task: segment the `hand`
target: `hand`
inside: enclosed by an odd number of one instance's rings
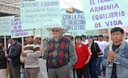
[[[114,51],[108,51],[108,56],[111,57],[115,58],[116,54]]]
[[[8,58],[8,55],[5,51],[5,57]]]
[[[25,60],[22,59],[21,61],[20,59],[21,63],[25,63]]]
[[[113,62],[114,58],[109,56],[108,57],[108,62],[111,63]]]
[[[116,55],[117,54],[113,51],[108,51],[108,62],[112,62],[114,59]]]
[[[3,48],[4,52],[7,52],[7,48]]]
[[[21,56],[26,57],[27,57],[27,53],[23,52],[22,51]]]
[[[90,62],[88,61],[87,60],[85,64],[88,64]]]

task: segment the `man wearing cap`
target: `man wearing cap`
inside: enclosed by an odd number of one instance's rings
[[[67,31],[64,35],[64,37],[68,38],[70,41],[71,37],[71,34],[68,32]]]
[[[0,40],[0,75],[1,77],[0,78],[6,78],[6,72],[7,64],[7,60],[4,55],[5,55],[5,53],[3,49],[3,42],[1,38]]]
[[[38,76],[38,78],[43,78],[41,77],[46,78],[48,78],[47,71],[46,67],[47,69],[46,64],[46,60],[42,58],[43,53],[39,58],[39,64],[40,70]],[[41,34],[37,34],[37,36],[36,34],[34,39],[36,40],[34,40],[37,45],[40,45],[40,46],[41,48],[41,38]],[[42,54],[42,51],[40,47],[40,50]]]
[[[72,36],[71,35],[69,32],[66,32],[64,35],[64,37],[70,40],[70,42],[71,40],[73,45],[75,45],[74,41],[72,41],[71,39]],[[75,76],[74,75],[75,71],[73,71],[73,67],[70,67],[70,78],[74,78]]]
[[[35,43],[39,45],[41,44],[41,34],[37,34],[34,39],[35,39]]]
[[[70,66],[73,66],[77,60],[77,58],[74,47],[71,41],[66,38],[62,36],[62,33],[66,31],[64,28],[59,27],[56,27],[52,28],[47,28],[47,30],[52,31],[53,38],[50,40],[48,42],[47,46],[43,47],[45,48],[44,53],[45,51],[44,56],[47,60],[48,72],[49,78],[70,78]]]

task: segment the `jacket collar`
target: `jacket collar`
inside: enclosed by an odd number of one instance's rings
[[[125,40],[124,42],[123,40],[119,48],[120,49],[124,49],[126,44]]]

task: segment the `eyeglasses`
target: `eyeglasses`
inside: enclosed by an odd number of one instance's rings
[[[52,30],[52,32],[59,32],[59,30]]]

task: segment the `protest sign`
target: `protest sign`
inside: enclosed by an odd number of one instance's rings
[[[20,9],[21,21],[21,25],[23,29],[39,28],[47,28],[56,26],[60,26],[60,21],[61,23],[60,19],[60,15],[59,12],[60,14],[59,7],[59,0],[44,0],[42,1],[24,1],[20,3]]]
[[[10,16],[6,17],[0,17],[0,36],[10,35],[11,33],[10,28],[12,24],[11,22],[14,18],[14,16]]]
[[[11,37],[13,38],[24,37],[29,36],[33,36],[33,30],[31,29],[22,29],[21,25],[21,21],[19,17],[16,17],[18,18],[14,18],[12,21],[11,32]]]
[[[66,14],[62,14],[61,19],[62,17],[62,25],[66,30],[67,28],[70,32],[77,31],[75,32],[80,31],[82,31],[80,32],[85,31],[85,18],[84,13],[70,13],[72,14],[68,13],[64,13]]]
[[[60,0],[60,6],[61,10],[60,8],[61,19],[62,19],[61,23],[64,28],[69,30],[69,32],[76,32],[80,31],[81,32],[85,32],[85,24],[86,24],[85,20],[85,16],[83,12],[83,8],[82,1],[78,0],[73,0],[75,1],[69,0]]]
[[[128,25],[128,21],[127,23],[128,20],[127,18],[128,16],[128,12],[127,8],[128,9],[127,5],[128,1],[126,0],[121,0],[123,1],[119,0],[91,0],[85,1],[83,0],[84,6],[84,11],[86,18],[86,29],[89,30],[99,29],[110,28],[120,26],[126,26]]]

